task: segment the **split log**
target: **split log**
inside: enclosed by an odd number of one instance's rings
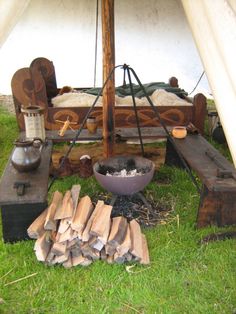
[[[142,234],[142,249],[143,253],[140,261],[141,264],[150,264],[149,252],[146,238],[144,234]]]
[[[84,196],[79,202],[73,217],[72,219],[71,228],[76,231],[78,232],[79,239],[80,238],[82,238],[82,234],[85,228],[87,222],[90,216],[93,209],[93,206],[91,200],[89,196]]]
[[[66,191],[66,192],[64,196],[62,201],[62,205],[61,206],[57,208],[54,218],[54,220],[58,220],[66,218],[68,218],[72,217],[73,213],[73,204],[71,195],[71,191]]]
[[[68,260],[70,253],[70,252],[71,251],[67,250],[66,249],[65,254],[58,256],[55,255],[54,259],[52,260],[52,264],[62,264]]]
[[[47,215],[47,207],[32,223],[28,228],[27,231],[29,237],[33,239],[37,239],[45,232],[44,227],[45,220]]]
[[[142,235],[140,226],[136,220],[134,219],[130,221],[130,226],[131,242],[131,246],[130,253],[133,255],[139,260],[141,259],[143,255],[142,244]]]
[[[117,217],[112,218],[112,222],[111,229],[109,236],[108,241],[109,246],[113,246],[116,249],[124,240],[125,235],[126,235],[128,223],[127,225],[127,219],[121,216]]]
[[[37,239],[35,243],[34,248],[37,260],[40,261],[45,262],[52,245],[51,241],[49,239],[47,232],[44,232],[42,236]]]
[[[68,258],[65,262],[64,261],[62,265],[66,268],[71,268],[73,266],[72,263],[72,258],[71,254],[69,254]]]
[[[90,237],[90,230],[94,219],[99,212],[99,208],[103,205],[104,205],[104,201],[98,200],[97,204],[96,204],[95,208],[92,213],[87,223],[82,235],[82,241],[84,242],[89,241]]]
[[[48,208],[47,215],[45,220],[44,229],[47,230],[51,230],[56,231],[57,225],[57,223],[54,218],[56,212],[61,206],[61,204],[63,197],[62,193],[55,191],[53,195],[51,203],[49,207]]]
[[[81,255],[79,256],[73,257],[72,255],[72,266],[78,266],[76,265],[86,266],[90,265],[92,262],[92,260]]]
[[[80,191],[81,191],[81,187],[78,183],[78,185],[73,185],[71,189],[71,194],[73,205],[73,206],[74,212],[77,207],[79,199]]]
[[[101,206],[101,208],[100,206],[98,212],[94,219],[91,227],[90,234],[99,237],[103,237],[104,233],[106,230],[107,224],[109,224],[110,220],[111,210],[112,212],[112,206],[103,204],[105,205]]]
[[[70,241],[72,239],[74,232],[74,230],[69,226],[67,230],[63,233],[59,234],[61,233],[57,233],[57,237],[56,238],[57,242],[62,243],[60,242]]]
[[[128,223],[127,226],[126,234],[123,241],[120,245],[118,245],[116,249],[119,255],[121,256],[126,254],[130,250],[131,246],[130,227]]]
[[[54,243],[53,244],[51,250],[55,255],[60,256],[65,254],[67,246],[67,243],[65,242],[60,242],[62,243],[56,242]]]

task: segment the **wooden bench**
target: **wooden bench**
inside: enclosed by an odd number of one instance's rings
[[[191,169],[195,171],[202,183],[202,187],[200,197],[200,201],[197,220],[197,227],[203,227],[214,224],[218,226],[231,225],[236,224],[236,172],[235,168],[226,158],[222,156],[220,152],[213,147],[205,138],[198,134],[199,135],[187,135],[187,137],[183,139],[173,139],[176,149],[175,149],[173,144],[168,140],[167,142],[166,157],[165,163],[168,165],[181,166],[182,164],[176,150],[178,150]]]

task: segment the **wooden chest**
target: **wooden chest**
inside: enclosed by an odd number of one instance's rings
[[[27,173],[20,173],[12,166],[10,157],[1,179],[0,186],[0,201],[2,220],[2,226],[4,242],[13,242],[26,239],[28,238],[27,231],[28,227],[33,221],[43,210],[47,205],[48,186],[49,170],[52,147],[52,142],[48,141],[44,146],[41,153],[41,161],[40,165],[37,169]],[[25,190],[23,195],[17,195],[17,183],[22,183],[26,184]],[[20,185],[20,189],[23,185]]]

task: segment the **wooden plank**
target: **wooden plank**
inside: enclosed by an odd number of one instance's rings
[[[73,217],[72,219],[71,228],[74,230],[78,232],[79,239],[80,238],[82,238],[82,234],[85,228],[87,222],[92,212],[93,208],[93,206],[91,200],[89,196],[84,196],[79,202]]]
[[[105,82],[114,66],[115,66],[115,52],[114,29],[114,0],[102,0],[102,32],[103,54],[103,82]],[[115,130],[114,111],[115,99],[115,76],[114,73],[108,81],[103,91],[103,133],[104,153],[104,157],[108,157],[113,155],[113,151]]]
[[[44,232],[44,225],[47,214],[47,207],[32,223],[29,227],[28,226],[27,232],[30,238],[34,239],[38,239]]]
[[[48,208],[47,215],[45,220],[44,229],[47,230],[51,230],[56,231],[57,227],[57,222],[54,218],[56,212],[61,206],[62,201],[63,197],[62,193],[58,192],[60,191],[55,191],[53,195],[51,203],[49,207]]]

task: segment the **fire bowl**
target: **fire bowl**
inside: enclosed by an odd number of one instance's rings
[[[131,195],[143,190],[148,183],[152,180],[155,168],[154,163],[146,158],[133,156],[119,156],[105,159],[94,164],[93,169],[95,177],[101,186],[108,191],[116,195]],[[125,177],[113,175],[115,172],[119,172],[124,169],[127,171],[131,171],[136,169],[139,174],[134,176],[125,176]],[[106,175],[108,172],[110,175]]]

